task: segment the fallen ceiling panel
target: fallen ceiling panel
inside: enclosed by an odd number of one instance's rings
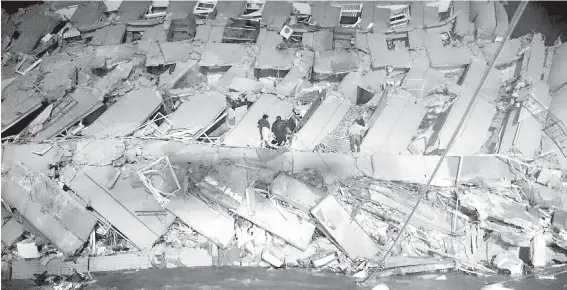
[[[160,107],[162,100],[160,93],[150,88],[145,88],[141,88],[130,92],[123,96],[88,127],[82,131],[83,136],[104,137],[109,137],[124,136],[131,133],[140,126]]]

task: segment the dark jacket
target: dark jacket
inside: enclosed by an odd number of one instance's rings
[[[286,127],[286,123],[282,120],[277,120],[273,123],[272,127],[272,131],[278,138],[278,136],[281,137],[285,136]]]
[[[261,118],[258,122],[258,127],[261,131],[262,127],[265,127],[270,128],[270,124],[268,120]]]

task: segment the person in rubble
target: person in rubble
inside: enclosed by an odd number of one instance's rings
[[[363,130],[364,132],[367,128],[359,123],[360,119],[355,121],[354,121],[350,128],[349,129],[349,139],[350,143],[351,153],[358,152],[360,152],[360,143],[361,145]]]
[[[284,144],[286,140],[286,131],[287,123],[282,120],[280,116],[277,116],[276,120],[272,125],[272,132],[274,133],[276,141],[277,146],[280,146]]]
[[[271,134],[270,129],[270,124],[268,120],[268,115],[264,114],[262,118],[258,122],[258,126],[261,138],[261,148],[269,147],[270,135]]]
[[[301,118],[299,109],[294,107],[292,116],[288,119],[288,127],[291,132],[295,132],[294,131],[299,123]]]

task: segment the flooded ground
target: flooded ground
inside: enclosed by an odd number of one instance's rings
[[[505,281],[504,286],[516,290],[526,290],[545,289],[554,290],[567,289],[567,275],[565,267],[554,270],[544,279],[539,279],[531,276],[515,281],[506,276],[479,277],[457,273],[446,273],[428,274],[424,276],[397,276],[374,282],[367,286],[357,286],[354,279],[339,274],[315,272],[311,273],[304,270],[293,269],[279,270],[268,270],[261,268],[247,268],[214,267],[208,268],[151,269],[147,270],[107,273],[94,273],[93,276],[96,282],[89,285],[86,289],[186,289],[214,289],[218,290],[229,289],[273,289],[277,290],[298,289],[335,289],[339,290],[354,289],[371,289],[375,284],[383,283],[387,285],[390,290],[400,290],[421,289],[425,290],[444,289],[457,289],[468,290],[479,289],[488,284]],[[34,286],[32,280],[2,281],[2,289],[50,289]],[[434,280],[432,276],[442,276],[446,276],[446,280]]]

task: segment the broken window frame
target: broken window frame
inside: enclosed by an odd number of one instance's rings
[[[222,43],[256,43],[260,30],[259,21],[255,21],[250,19],[242,18],[234,18],[229,20],[229,22],[225,28],[223,32]],[[252,38],[227,37],[226,36],[227,28],[229,30],[237,30],[244,31],[244,30],[248,31],[252,34]],[[248,25],[246,22],[250,21],[254,23],[253,25]]]
[[[262,18],[264,9],[266,4],[266,0],[247,0],[245,6],[244,11],[240,17],[245,18],[254,21],[260,21]]]
[[[167,13],[167,7],[154,7],[153,4],[150,4],[150,5],[144,16],[144,18],[150,19],[157,18],[165,17]],[[158,8],[159,12],[155,12],[154,9]]]
[[[410,9],[409,5],[405,4],[395,5],[397,6],[404,6],[394,10],[390,7],[391,14],[390,15],[390,28],[400,27],[408,24],[411,18],[410,13]]]
[[[291,15],[296,17],[297,24],[298,23],[302,23],[307,24],[310,22],[311,18],[311,12],[310,10],[310,14],[301,14],[300,9],[298,9],[296,4],[305,4],[310,6],[310,7],[312,6],[307,3],[299,2],[292,2],[292,13]]]
[[[198,17],[204,19],[208,18],[208,16],[212,13],[213,13],[216,8],[218,1],[219,0],[198,0],[198,1],[195,5],[193,10],[193,14]]]
[[[339,19],[339,25],[342,27],[346,27],[355,26],[359,23],[361,19],[362,13],[363,2],[358,2],[360,3],[354,3],[344,4],[340,6],[341,9]],[[350,21],[346,23],[342,22],[347,19],[354,20],[354,22]]]

